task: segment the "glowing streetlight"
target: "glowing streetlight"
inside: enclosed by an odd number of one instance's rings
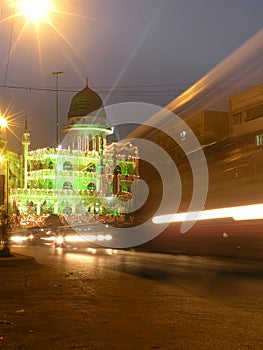
[[[8,127],[8,123],[5,117],[1,115],[0,116],[0,148],[1,150],[5,149],[6,145],[6,141],[3,140],[3,130]]]
[[[19,15],[22,15],[26,17],[28,23],[29,22],[33,22],[37,24],[41,21],[48,21],[48,15],[52,10],[51,0],[17,0],[15,4]]]
[[[0,128],[2,129],[7,127],[8,123],[5,117],[0,115]]]

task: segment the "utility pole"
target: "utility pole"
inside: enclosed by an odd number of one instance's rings
[[[27,189],[28,183],[27,185],[28,179],[28,160],[29,146],[31,142],[30,141],[30,133],[28,132],[27,121],[27,116],[25,116],[25,129],[23,135],[22,143],[24,152],[23,163],[24,161],[24,165],[23,184],[23,188],[26,189]]]
[[[62,71],[56,71],[51,74],[56,76],[56,146],[59,146],[59,106],[58,95],[59,91],[58,84],[58,79],[59,75],[65,73]]]

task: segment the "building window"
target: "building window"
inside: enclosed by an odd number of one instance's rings
[[[72,190],[72,186],[71,182],[68,182],[68,181],[63,184],[63,189],[68,189]]]
[[[241,113],[237,113],[237,114],[232,115],[232,125],[238,124],[241,123],[242,119],[241,117]]]
[[[117,165],[114,170],[113,173],[116,177],[117,175],[122,173],[121,167],[118,165]]]
[[[263,145],[263,134],[260,134],[255,136],[255,140],[256,146],[260,147],[261,146]]]
[[[48,164],[48,169],[50,170],[54,169],[54,164],[51,160]]]
[[[73,170],[73,167],[71,162],[67,161],[65,162],[64,162],[63,166],[63,170]]]
[[[63,214],[68,214],[68,215],[72,214],[72,208],[69,206],[67,206],[63,208]]]
[[[81,136],[78,136],[77,139],[77,144],[78,150],[81,150]]]
[[[91,163],[89,164],[88,164],[87,168],[87,172],[96,172],[96,168],[95,164]]]
[[[94,183],[90,183],[87,185],[87,189],[90,191],[95,191],[96,189],[96,185]]]
[[[247,109],[247,114],[246,121],[250,121],[261,117],[263,116],[263,105],[262,105],[255,107],[248,110]]]

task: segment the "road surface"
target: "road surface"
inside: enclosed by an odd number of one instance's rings
[[[10,321],[9,325],[4,324],[0,325],[3,349],[110,349],[114,350],[153,349],[263,349],[263,267],[255,261],[251,262],[175,255],[167,255],[128,251],[118,251],[102,249],[84,251],[56,249],[38,246],[40,247],[14,247],[15,252],[34,256],[38,264],[34,267],[8,268],[0,268],[0,295],[2,302],[0,319]]]

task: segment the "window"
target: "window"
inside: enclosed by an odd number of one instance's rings
[[[72,163],[68,161],[67,161],[65,162],[64,162],[63,166],[63,170],[73,170]]]
[[[261,146],[263,145],[263,134],[260,134],[255,136],[255,140],[256,146],[260,147]]]
[[[232,115],[232,125],[238,124],[241,123],[242,119],[241,117],[241,113],[237,113],[237,114]]]
[[[67,183],[66,181],[63,185],[63,189],[71,189],[72,191],[72,184],[71,183],[67,181]]]
[[[48,164],[48,169],[50,170],[54,169],[54,164],[51,160]]]
[[[247,114],[246,121],[250,121],[258,118],[263,116],[263,105],[262,105],[255,107],[248,110],[247,109]]]
[[[114,172],[113,172],[115,176],[122,173],[121,167],[118,165],[117,165],[114,170]]]
[[[87,172],[96,172],[96,168],[95,164],[91,163],[89,164],[88,164],[87,168]]]
[[[90,191],[95,191],[96,189],[96,185],[94,183],[90,183],[87,185],[87,189]]]

